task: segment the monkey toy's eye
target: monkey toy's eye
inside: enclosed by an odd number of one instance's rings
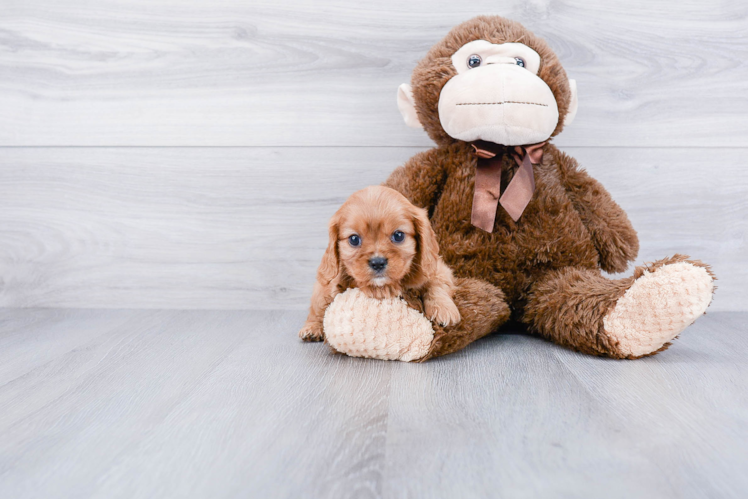
[[[470,69],[480,66],[482,60],[480,56],[476,54],[474,54],[468,57],[467,64]]]
[[[405,238],[405,234],[401,231],[397,230],[392,234],[391,239],[394,243],[399,243],[403,242]]]
[[[522,58],[516,57],[515,58],[516,64],[519,66],[524,68],[525,66],[525,62]]]
[[[353,247],[359,247],[361,243],[361,239],[359,235],[354,234],[350,236],[349,236],[348,240],[350,245]]]

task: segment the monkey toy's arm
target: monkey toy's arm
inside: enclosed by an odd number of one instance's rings
[[[639,248],[638,237],[625,212],[611,197],[605,188],[578,166],[577,161],[567,155],[556,150],[554,154],[564,187],[575,208],[580,215],[584,224],[590,233],[594,244],[599,254],[601,267],[605,272],[616,273],[625,271],[629,262],[636,258]]]
[[[426,209],[430,215],[446,178],[446,171],[439,159],[439,149],[432,149],[413,156],[403,165],[392,172],[384,185],[398,191],[416,206]]]

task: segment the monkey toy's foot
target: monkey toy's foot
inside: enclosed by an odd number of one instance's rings
[[[711,301],[714,288],[712,275],[707,266],[700,262],[687,260],[682,255],[654,263],[639,270],[635,276],[635,281],[603,319],[604,328],[609,337],[618,342],[618,348],[623,356],[633,358],[655,353],[667,347],[668,343],[704,313]]]
[[[434,325],[419,311],[408,306],[405,300],[397,298],[379,300],[369,297],[357,289],[350,289],[336,297],[324,314],[324,337],[334,350],[351,356],[389,360],[422,361],[459,350],[478,338],[492,332],[509,317],[509,310],[499,289],[479,280],[467,279],[457,279],[454,299],[462,319],[456,325],[445,327]]]

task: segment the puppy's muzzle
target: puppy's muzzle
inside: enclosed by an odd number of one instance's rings
[[[381,274],[385,269],[387,265],[388,261],[385,257],[374,257],[368,260],[368,264],[370,268],[378,274]]]

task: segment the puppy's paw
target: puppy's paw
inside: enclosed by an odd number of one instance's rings
[[[460,322],[461,318],[459,311],[452,299],[448,298],[444,298],[440,299],[426,299],[424,302],[425,313],[428,318],[442,326],[451,326]]]
[[[323,326],[320,324],[307,322],[301,329],[298,334],[301,340],[307,342],[320,342],[325,340],[323,330]]]

